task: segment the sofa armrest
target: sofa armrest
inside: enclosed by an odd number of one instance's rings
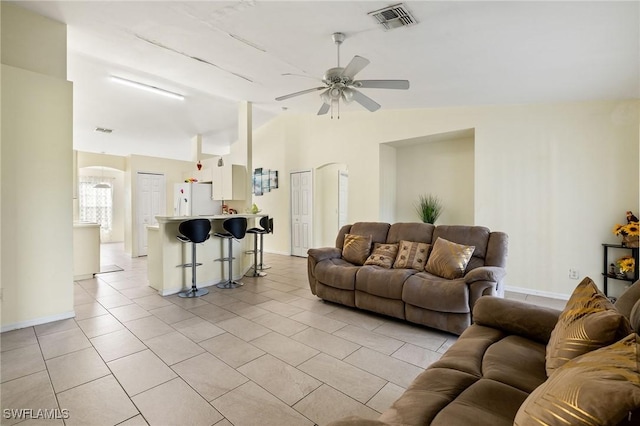
[[[477,281],[488,281],[498,283],[504,278],[506,274],[506,270],[502,267],[490,266],[483,266],[474,269],[468,272],[464,277],[466,283],[470,284]]]
[[[479,298],[473,309],[474,323],[494,328],[531,339],[544,344],[548,343],[551,333],[557,322],[561,311],[555,309],[537,306],[526,302],[495,297],[487,296]]]
[[[307,267],[308,277],[311,293],[317,296],[316,289],[318,281],[315,276],[315,269],[317,264],[322,261],[330,259],[336,259],[341,257],[341,250],[333,247],[327,247],[323,248],[313,248],[308,250]]]
[[[307,251],[308,255],[314,259],[316,263],[324,260],[331,259],[340,258],[342,254],[341,250],[337,248],[333,247],[325,247],[323,248],[312,248]]]

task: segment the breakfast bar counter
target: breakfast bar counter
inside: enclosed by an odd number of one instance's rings
[[[147,265],[149,285],[156,290],[163,296],[177,293],[191,287],[191,268],[183,268],[178,266],[191,262],[191,249],[189,244],[185,244],[176,239],[179,234],[178,227],[181,222],[192,219],[208,219],[212,222],[211,238],[197,246],[197,262],[202,263],[197,270],[197,288],[214,285],[224,280],[226,262],[214,261],[226,256],[227,241],[212,235],[223,230],[222,224],[225,219],[236,217],[247,217],[249,229],[254,226],[254,221],[266,215],[262,214],[225,214],[206,216],[157,216],[157,225],[147,226],[148,240]],[[239,279],[252,267],[253,257],[244,253],[251,249],[253,238],[246,238],[233,242],[233,253],[235,257],[233,275],[234,279]]]

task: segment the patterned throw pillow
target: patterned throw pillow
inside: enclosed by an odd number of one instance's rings
[[[430,245],[426,243],[413,242],[401,240],[398,247],[398,253],[392,268],[399,269],[414,269],[418,271],[423,271],[429,252]]]
[[[548,342],[546,350],[546,371],[548,376],[568,361],[581,355],[599,348],[610,345],[631,332],[630,325],[626,317],[617,311],[607,297],[603,295],[592,280],[587,277],[575,289],[561,314]]]
[[[588,353],[571,360],[558,369],[541,385],[530,394],[520,407],[514,419],[514,426],[567,425],[609,425],[618,424],[627,419],[628,415],[640,406],[640,373],[638,367],[638,359],[640,347],[640,341],[637,334],[633,333],[614,344]],[[638,419],[634,417],[627,424],[638,424]]]
[[[392,267],[398,251],[398,244],[375,243],[373,252],[367,259],[364,264],[367,265],[376,265],[388,269]]]
[[[475,246],[468,246],[451,242],[445,239],[438,237],[433,247],[432,252],[426,266],[426,271],[437,276],[449,279],[455,279],[463,277],[468,263],[475,249]]]
[[[349,262],[358,265],[363,265],[363,264],[369,255],[371,246],[371,236],[364,236],[352,234],[346,234],[344,240],[342,252],[342,257]]]

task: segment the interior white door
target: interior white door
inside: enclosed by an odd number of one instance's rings
[[[164,175],[160,174],[147,173],[137,172],[137,192],[136,196],[137,216],[137,221],[136,225],[138,245],[137,256],[146,256],[148,243],[146,225],[157,225],[156,216],[165,214],[166,203],[165,199],[166,195],[165,180]]]
[[[313,198],[312,175],[312,171],[303,171],[299,172],[292,172],[290,176],[291,200],[291,254],[295,256],[307,257],[307,250],[311,247],[313,231],[312,226],[312,214],[313,210],[312,202]]]

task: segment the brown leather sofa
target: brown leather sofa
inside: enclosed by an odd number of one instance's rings
[[[504,293],[503,281],[507,256],[508,236],[503,232],[493,232],[482,226],[438,226],[422,223],[406,223],[358,222],[341,228],[336,239],[336,247],[308,249],[308,277],[312,293],[325,300],[372,311],[460,335],[472,323],[472,307],[480,297],[486,295],[503,297]],[[344,241],[347,234],[371,236],[371,244],[380,243],[396,244],[403,240],[431,244],[440,238],[456,243],[475,247],[462,278],[455,279],[443,278],[425,271],[410,269],[383,268],[375,265],[357,265],[349,262],[342,257]]]
[[[605,354],[602,350],[609,350],[620,341],[586,354],[603,353],[596,361],[581,361],[577,358],[563,368],[569,371],[582,365],[589,366],[585,373],[576,373],[573,378],[578,385],[563,383],[573,392],[546,393],[548,386],[571,380],[567,376],[555,377],[563,372],[556,370],[548,376],[546,369],[547,346],[561,314],[558,310],[536,306],[523,302],[492,297],[481,297],[474,306],[474,322],[445,353],[440,360],[434,363],[418,376],[402,395],[376,420],[351,417],[333,422],[329,426],[380,426],[384,425],[447,426],[610,425],[640,425],[640,375],[638,363],[640,341],[635,333],[628,335],[628,321],[624,340],[632,341],[629,352],[625,356]],[[638,331],[640,324],[640,284],[636,284],[635,293],[625,300],[625,306],[616,303],[615,310],[629,319],[633,329]],[[627,363],[631,369],[623,372],[614,364],[619,361]],[[537,418],[542,407],[544,412]]]

